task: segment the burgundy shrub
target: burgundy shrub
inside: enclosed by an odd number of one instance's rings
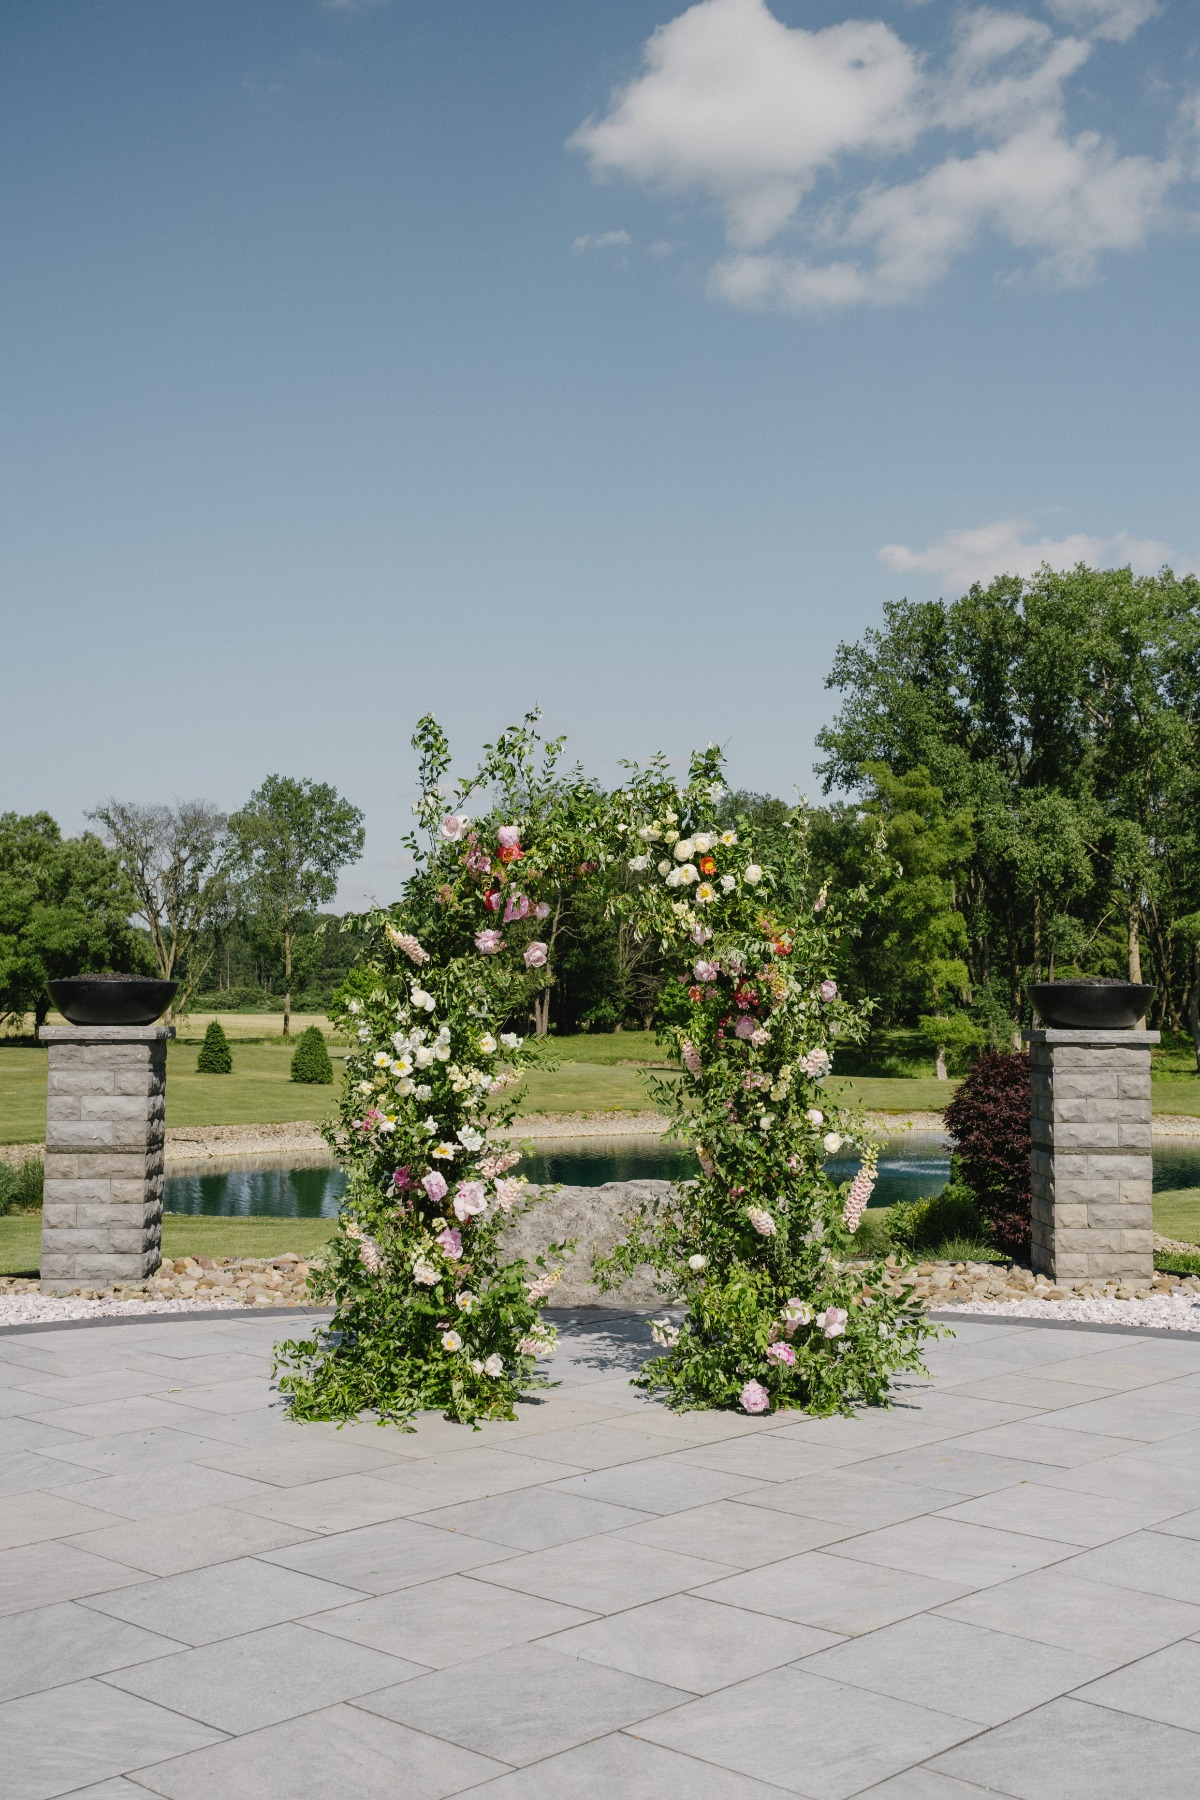
[[[1030,1060],[1027,1052],[986,1052],[977,1059],[944,1113],[946,1128],[955,1141],[956,1174],[970,1186],[995,1246],[1010,1257],[1028,1254],[1031,1232],[1030,1136]]]

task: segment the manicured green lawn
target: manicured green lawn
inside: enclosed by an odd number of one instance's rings
[[[307,1258],[318,1254],[335,1228],[332,1220],[280,1220],[269,1218],[199,1218],[188,1215],[164,1214],[163,1253],[172,1258],[194,1255],[214,1257],[272,1257],[291,1251]],[[0,1218],[0,1274],[35,1273],[39,1262],[41,1219],[37,1213]]]

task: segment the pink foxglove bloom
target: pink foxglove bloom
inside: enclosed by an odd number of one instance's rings
[[[432,1170],[422,1178],[421,1184],[425,1191],[427,1198],[435,1204],[445,1196],[448,1190],[447,1182],[440,1171]]]
[[[827,1073],[831,1065],[831,1059],[828,1053],[824,1048],[819,1047],[807,1053],[801,1061],[800,1066],[804,1074],[811,1078],[818,1078]]]
[[[520,1151],[506,1151],[493,1154],[484,1159],[479,1166],[480,1175],[487,1180],[503,1174],[520,1160],[521,1155]]]
[[[702,1072],[702,1062],[698,1051],[692,1043],[685,1041],[681,1048],[681,1056],[686,1068],[694,1077],[699,1077]]]
[[[795,1364],[796,1359],[795,1352],[789,1343],[779,1341],[768,1346],[766,1353],[767,1360],[780,1365],[791,1366]]]
[[[498,843],[502,848],[511,849],[518,847],[520,842],[520,829],[517,825],[507,824],[499,827],[497,834]]]
[[[844,1335],[849,1314],[846,1310],[831,1305],[816,1316],[816,1323],[826,1337],[831,1339]]]
[[[765,1027],[760,1025],[754,1028],[750,1035],[750,1041],[755,1047],[760,1047],[769,1041],[770,1037],[770,1031]]]
[[[503,947],[504,941],[502,935],[498,930],[491,928],[486,928],[476,935],[475,941],[476,947],[482,954],[489,955],[499,952]]]
[[[525,1185],[520,1178],[507,1178],[496,1181],[494,1192],[495,1202],[502,1212],[507,1212],[522,1199]]]
[[[510,893],[504,907],[503,920],[505,924],[518,920],[524,919],[530,911],[530,900],[523,894],[514,894]]]
[[[542,1272],[526,1283],[526,1291],[528,1300],[533,1303],[545,1298],[557,1284],[561,1275],[561,1268]]]
[[[538,903],[534,909],[534,916],[539,920],[543,920],[549,916],[551,909],[549,903],[544,901]]]
[[[770,1397],[768,1392],[759,1382],[751,1380],[743,1386],[740,1396],[740,1403],[744,1411],[749,1414],[760,1414],[766,1412],[770,1403]]]
[[[759,1208],[752,1207],[747,1210],[747,1216],[754,1229],[761,1235],[769,1237],[776,1235],[777,1228],[774,1220],[769,1213]]]
[[[535,940],[528,945],[524,953],[524,961],[528,968],[540,968],[546,964],[548,956],[548,946],[543,942]]]
[[[829,1002],[836,998],[838,991],[836,981],[828,979],[820,983],[819,992],[820,999],[824,1002]]]
[[[463,1222],[485,1211],[487,1206],[487,1199],[483,1184],[479,1181],[467,1181],[459,1184],[454,1198],[453,1207],[456,1217]]]
[[[443,839],[448,842],[456,842],[462,839],[466,834],[469,824],[468,818],[462,815],[446,814],[440,822],[440,833]]]
[[[813,911],[818,914],[825,909],[827,898],[827,888],[823,887],[814,902]]]
[[[846,1229],[851,1233],[856,1232],[862,1213],[868,1205],[875,1183],[875,1172],[865,1165],[855,1177],[848,1192],[843,1213],[843,1221]]]
[[[694,963],[694,974],[697,981],[702,983],[715,981],[719,973],[719,967],[716,963],[703,959],[697,959]]]
[[[382,1257],[377,1243],[369,1237],[363,1237],[359,1247],[359,1257],[361,1263],[368,1273],[374,1275],[379,1273],[382,1267]]]
[[[442,1248],[446,1256],[452,1260],[460,1260],[462,1253],[462,1242],[460,1232],[454,1228],[446,1228],[434,1239]]]

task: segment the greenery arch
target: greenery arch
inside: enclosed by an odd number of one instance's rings
[[[450,748],[432,716],[422,720],[412,741],[420,754],[419,830],[406,840],[416,867],[400,905],[369,916],[373,953],[345,989],[341,1018],[352,1037],[339,1121],[329,1136],[350,1177],[339,1226],[314,1297],[334,1302],[334,1320],[310,1339],[279,1346],[280,1385],[298,1419],[347,1419],[365,1411],[402,1424],[432,1406],[463,1422],[510,1417],[521,1393],[548,1380],[536,1367],[555,1345],[543,1312],[570,1246],[556,1246],[534,1266],[504,1258],[502,1228],[530,1200],[501,1127],[511,1122],[522,1072],[538,1051],[505,1025],[529,1013],[548,980],[557,911],[567,887],[616,862],[625,870],[617,904],[639,932],[656,934],[677,975],[678,1007],[661,1029],[682,1064],[679,1082],[659,1082],[656,1096],[697,1151],[702,1175],[638,1217],[627,1240],[596,1274],[610,1287],[640,1262],[653,1265],[665,1297],[686,1303],[683,1323],[653,1322],[662,1352],[638,1379],[680,1407],[803,1408],[822,1414],[884,1399],[893,1373],[918,1366],[926,1319],[884,1284],[882,1267],[855,1258],[852,1238],[874,1182],[873,1148],[860,1120],[833,1107],[822,1092],[833,1036],[860,1037],[865,1015],[844,1003],[831,976],[834,943],[866,895],[813,892],[803,807],[789,817],[785,857],[759,866],[742,828],[718,832],[707,823],[724,790],[720,752],[710,744],[679,785],[659,758],[607,795],[561,762],[562,740],[542,743],[532,714],[487,749],[477,772],[445,797]],[[834,1185],[823,1160],[845,1141],[862,1145],[867,1160],[852,1184]]]

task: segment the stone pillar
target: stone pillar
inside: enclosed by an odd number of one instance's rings
[[[44,1026],[39,1034],[48,1047],[47,1133],[41,1251],[42,1291],[61,1294],[81,1286],[96,1287],[143,1280],[159,1267],[164,1170],[164,1106],[167,1044],[175,1029],[158,1026]]]
[[[1147,1285],[1153,1277],[1150,1050],[1161,1034],[1152,1031],[1036,1029],[1029,1032],[1031,1062],[1032,1268],[1070,1286],[1086,1281]]]

